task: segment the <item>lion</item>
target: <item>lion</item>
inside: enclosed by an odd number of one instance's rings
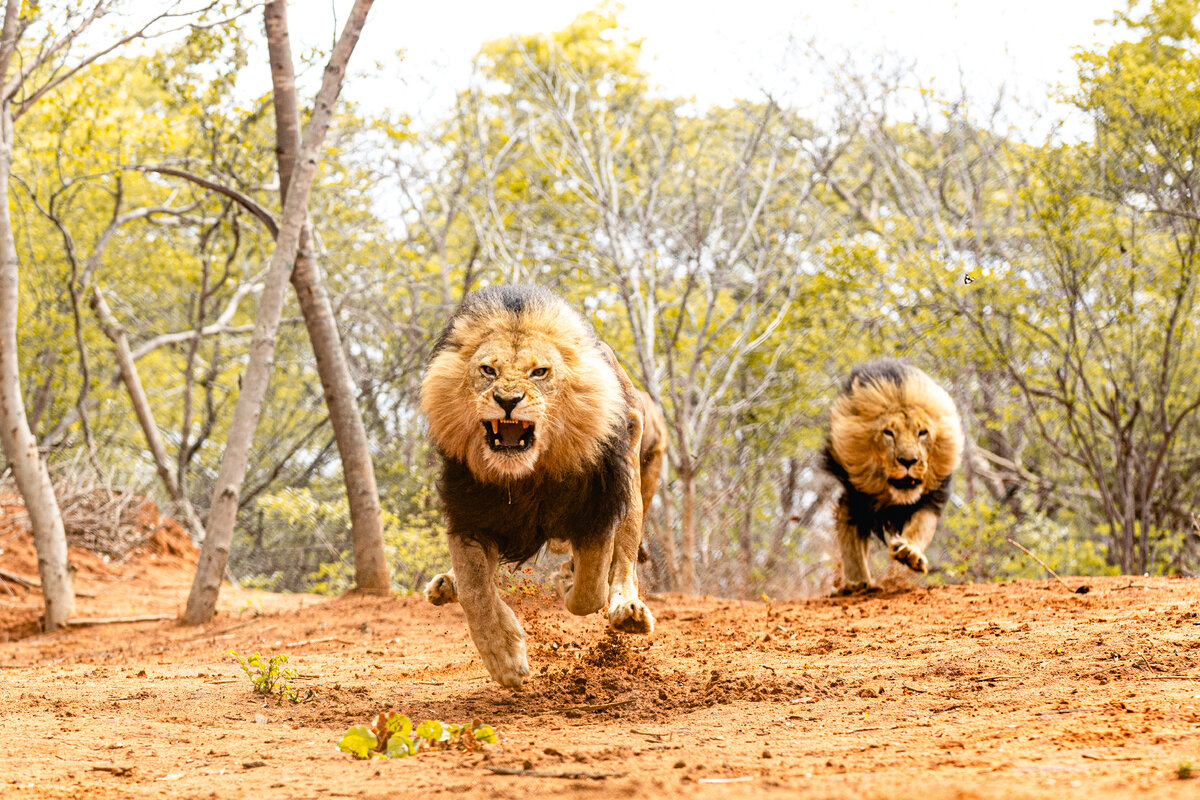
[[[599,340],[587,321],[563,300],[547,290],[526,286],[498,286],[468,295],[451,317],[430,357],[420,388],[420,406],[442,464],[438,488],[447,523],[452,570],[431,579],[424,594],[433,605],[459,601],[466,615],[470,634],[492,678],[503,686],[519,689],[529,672],[523,629],[496,589],[495,574],[499,562],[520,563],[531,557],[551,538],[568,541],[572,555],[554,578],[568,611],[583,616],[604,608],[611,628],[632,633],[652,633],[655,617],[639,598],[636,565],[643,523],[639,450],[644,426],[633,386],[610,348]]]
[[[644,424],[640,450],[641,491],[643,515],[647,514],[658,485],[668,444],[666,422],[662,412],[649,393],[638,389],[637,394],[638,406],[643,416]],[[645,562],[649,560],[644,538],[639,549],[638,562]]]
[[[929,571],[925,551],[932,539],[949,494],[950,478],[960,461],[964,444],[958,411],[950,395],[922,370],[901,361],[888,359],[856,367],[844,383],[832,407],[829,434],[824,455],[824,468],[843,485],[836,511],[837,538],[842,558],[841,594],[877,590],[871,579],[867,562],[869,539],[874,533],[889,547],[892,558],[920,574]]]

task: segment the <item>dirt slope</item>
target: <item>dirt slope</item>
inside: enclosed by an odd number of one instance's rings
[[[679,596],[650,597],[659,625],[652,637],[609,637],[600,616],[573,618],[552,597],[511,595],[529,634],[533,677],[522,692],[511,693],[487,681],[458,608],[436,609],[417,599],[318,598],[225,590],[218,619],[201,629],[169,621],[84,628],[0,643],[0,795],[6,798],[303,797],[487,796],[506,799],[536,796],[890,798],[1156,798],[1200,796],[1200,780],[1180,780],[1175,773],[1185,761],[1200,767],[1200,581],[1119,577],[1090,581],[1092,592],[1079,596],[1050,581],[913,590],[862,599],[822,599],[774,606]],[[483,755],[432,753],[390,762],[357,762],[334,747],[344,730],[387,708],[452,722],[480,718],[499,729],[502,743]],[[180,610],[191,578],[186,558],[171,568],[145,552],[109,574],[81,579],[80,616]],[[316,698],[297,706],[261,702],[225,651],[287,653]],[[618,773],[602,780],[502,776],[487,771],[490,765],[555,773]]]

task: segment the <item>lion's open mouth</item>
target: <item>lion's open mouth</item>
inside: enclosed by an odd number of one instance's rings
[[[491,450],[498,452],[519,452],[529,449],[533,444],[535,437],[535,428],[534,424],[524,420],[502,419],[483,420],[487,443]]]
[[[906,476],[901,478],[888,478],[888,483],[895,488],[906,491],[917,488],[922,481],[912,476]]]

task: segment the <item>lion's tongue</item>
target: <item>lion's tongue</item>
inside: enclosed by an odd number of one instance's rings
[[[518,423],[500,422],[498,429],[503,446],[514,447],[521,445],[521,438],[525,428]]]

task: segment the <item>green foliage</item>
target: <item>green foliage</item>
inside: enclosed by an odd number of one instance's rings
[[[327,491],[335,499],[319,500],[315,489],[288,489],[262,497],[257,504],[256,532],[247,529],[238,533],[240,569],[251,570],[260,582],[253,584],[261,588],[335,595],[353,589],[353,561],[351,553],[349,508],[338,484]],[[393,588],[401,593],[416,591],[449,560],[445,530],[430,487],[424,486],[394,505],[386,502],[382,517],[385,550],[391,570]]]
[[[1066,575],[1112,575],[1119,570],[1107,561],[1106,548],[1101,540],[1083,537],[1067,522],[1054,519],[1033,509],[1021,508],[1018,514],[1011,505],[998,504],[982,493],[972,501],[954,506],[943,516],[934,545],[942,554],[935,559],[940,571],[932,580],[946,583],[998,581],[1018,579],[1040,579],[1046,577],[1044,569],[1008,541],[1013,539],[1042,559],[1055,572]]]
[[[1179,764],[1175,771],[1176,777],[1181,780],[1188,780],[1195,777],[1195,772],[1191,762],[1184,762]]]
[[[338,743],[339,749],[360,759],[375,758],[379,759],[408,757],[424,751],[436,750],[475,751],[484,745],[498,743],[497,735],[490,725],[484,725],[477,721],[466,725],[448,724],[433,720],[427,720],[414,727],[409,717],[394,711],[378,714],[373,726],[352,726]]]
[[[297,673],[292,667],[287,667],[288,657],[282,654],[276,654],[265,660],[257,652],[245,658],[231,649],[226,654],[233,657],[251,680],[256,692],[275,699],[280,704],[285,698],[295,704],[311,698],[313,694],[311,690],[301,693],[289,682],[297,677]]]

